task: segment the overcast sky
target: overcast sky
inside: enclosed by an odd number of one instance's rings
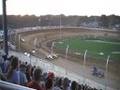
[[[120,0],[7,0],[7,14],[12,15],[12,14],[17,15],[22,14],[20,15],[30,14],[28,15],[34,14],[38,16],[41,15],[51,14],[56,15],[60,14],[71,15],[89,15],[87,16],[94,15],[100,15],[104,14],[108,15],[113,14],[120,15]],[[0,0],[0,14],[2,14],[2,0]]]

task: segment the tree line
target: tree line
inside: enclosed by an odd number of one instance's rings
[[[61,25],[64,26],[78,26],[76,27],[81,26],[89,27],[93,28],[91,27],[106,28],[111,28],[120,29],[120,16],[115,15],[111,15],[107,16],[106,15],[96,16],[76,16],[78,15],[74,16],[76,15],[72,16],[66,16],[62,14],[60,15],[46,15],[42,16],[28,15],[20,16],[22,15],[9,15],[7,16],[8,28],[16,28],[27,27],[42,26],[59,26],[61,21]],[[2,29],[2,15],[0,15],[0,29]]]

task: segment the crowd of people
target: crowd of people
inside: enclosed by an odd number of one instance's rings
[[[1,80],[9,82],[16,84],[17,84],[28,87],[33,88],[37,90],[98,90],[98,89],[90,87],[90,86],[77,83],[76,81],[72,81],[66,77],[63,77],[55,76],[56,75],[52,72],[44,72],[40,67],[32,66],[33,65],[26,63],[28,62],[20,62],[22,61],[18,59],[20,58],[14,56],[10,56],[7,60],[4,61],[3,57],[2,59],[1,57],[0,64],[0,80]]]

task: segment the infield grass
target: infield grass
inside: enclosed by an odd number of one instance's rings
[[[62,40],[63,43],[61,44],[57,43],[56,42],[55,47],[59,49],[63,49],[65,50],[68,44],[69,46],[69,50],[72,51],[73,54],[77,52],[83,54],[84,54],[84,53],[86,49],[88,50],[87,55],[91,57],[94,57],[98,59],[106,59],[108,55],[110,55],[112,60],[120,60],[120,40],[118,39],[109,38],[97,37],[99,38],[90,37],[84,38],[86,37],[74,37],[70,38],[66,38]],[[103,55],[100,55],[100,53],[103,53]]]

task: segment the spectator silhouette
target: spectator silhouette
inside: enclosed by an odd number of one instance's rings
[[[53,86],[53,80],[55,76],[54,77],[54,73],[50,72],[48,74],[47,80],[45,86],[46,86],[46,90],[52,90]]]
[[[20,84],[20,80],[18,68],[19,66],[19,62],[17,57],[13,57],[11,60],[10,68],[9,69],[7,74],[7,78],[9,82],[17,84]]]
[[[27,84],[27,80],[26,76],[25,72],[26,74],[26,66],[23,64],[21,64],[20,67],[20,85],[26,85]]]
[[[61,79],[58,77],[56,77],[54,86],[52,90],[62,90],[61,87],[61,83],[62,85]]]
[[[64,78],[63,83],[63,90],[69,90],[69,79],[68,78]]]
[[[77,90],[77,85],[76,81],[73,81],[71,84],[71,90]]]
[[[43,86],[40,84],[42,74],[42,70],[39,68],[38,68],[34,70],[33,75],[33,80],[28,83],[27,86],[31,88],[33,88],[37,90],[43,90],[45,89],[41,87]]]

